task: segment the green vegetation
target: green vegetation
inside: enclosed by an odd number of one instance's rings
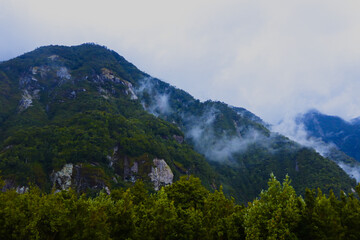
[[[182,174],[184,170],[189,169],[189,173],[193,173],[202,178],[210,189],[210,182],[206,182],[215,177],[208,164],[202,156],[193,151],[191,147],[185,144],[180,144],[171,136],[183,134],[172,125],[153,116],[145,113],[137,118],[127,119],[120,114],[116,115],[98,111],[89,111],[74,116],[68,120],[43,127],[31,127],[17,131],[3,143],[2,149],[6,149],[0,155],[0,168],[5,179],[11,179],[19,184],[26,185],[29,181],[36,183],[40,188],[50,191],[51,187],[47,178],[53,170],[58,171],[67,163],[79,164],[84,163],[96,165],[100,169],[105,169],[109,179],[117,174],[123,177],[123,160],[125,156],[132,161],[143,161],[143,172],[139,172],[141,178],[148,181],[152,158],[159,158],[166,159],[174,174],[176,179]],[[113,156],[113,146],[118,146],[115,158],[114,166],[110,168],[108,164],[109,160],[106,156]]]
[[[326,194],[331,190],[339,194],[341,190],[349,193],[356,184],[355,180],[350,178],[336,163],[323,157],[312,149],[304,147],[281,135],[269,131],[259,118],[243,109],[234,108],[224,103],[211,101],[200,102],[185,92],[157,79],[146,79],[141,82],[145,89],[138,96],[144,100],[147,109],[151,112],[155,112],[159,117],[170,122],[175,122],[183,131],[187,141],[193,146],[195,150],[204,155],[219,177],[219,181],[223,186],[223,190],[226,195],[234,197],[239,202],[245,202],[252,201],[266,185],[269,174],[273,172],[277,176],[284,179],[287,174],[293,179],[293,186],[298,194],[305,195],[305,188],[321,188]],[[163,111],[157,107],[157,100],[165,97],[168,101],[169,111]]]
[[[142,181],[137,181],[134,186],[125,190],[120,189],[112,191],[111,195],[101,193],[91,199],[83,195],[78,195],[72,190],[49,194],[42,193],[38,188],[34,187],[24,194],[19,194],[12,190],[0,193],[0,234],[2,239],[165,239],[276,239],[360,239],[360,203],[353,193],[346,195],[342,192],[340,200],[332,193],[328,196],[319,191],[306,190],[306,194],[304,199],[296,194],[287,176],[282,184],[272,175],[268,183],[268,189],[261,192],[260,197],[252,202],[246,207],[226,198],[221,189],[211,193],[203,187],[199,179],[194,177],[181,177],[179,181],[170,186],[164,187],[158,192],[149,195]],[[357,188],[357,194],[360,194],[360,184]]]
[[[235,199],[237,203],[252,201],[266,186],[268,176],[272,172],[282,179],[288,174],[293,180],[293,186],[297,193],[304,196],[306,187],[314,189],[319,187],[326,195],[332,189],[339,197],[340,190],[350,192],[355,186],[355,181],[351,179],[334,163],[309,149],[305,149],[283,137],[270,132],[258,118],[245,110],[233,108],[224,103],[211,101],[201,102],[185,92],[157,79],[151,78],[115,52],[104,47],[93,44],[85,44],[74,47],[54,46],[42,47],[11,60],[0,63],[0,170],[7,189],[36,184],[43,192],[50,193],[54,186],[53,174],[63,168],[65,164],[73,164],[72,187],[76,192],[85,192],[91,197],[106,186],[111,190],[132,186],[132,181],[141,179],[148,190],[154,189],[149,176],[155,158],[164,159],[174,175],[174,182],[184,175],[193,175],[200,178],[206,189],[216,191],[222,185],[224,194]]]
[[[220,181],[224,186],[224,191],[230,195],[243,200],[242,202],[252,201],[252,199],[260,193],[260,191],[266,187],[266,179],[272,172],[280,178],[285,178],[288,174],[293,180],[293,186],[298,194],[304,195],[306,188],[315,189],[319,187],[328,194],[331,189],[339,195],[340,191],[351,192],[352,186],[355,186],[355,180],[351,179],[332,161],[323,158],[313,150],[306,148],[301,148],[295,151],[291,149],[282,147],[273,153],[269,153],[268,150],[255,145],[248,147],[248,151],[242,154],[236,155],[237,160],[237,164],[228,165],[215,162],[210,163],[215,167],[220,177]]]
[[[165,159],[174,174],[174,181],[184,174],[193,174],[201,178],[205,186],[209,189],[216,183],[216,174],[205,159],[186,143],[176,141],[176,137],[184,139],[184,135],[175,125],[160,119],[144,111],[140,101],[132,100],[127,84],[136,84],[136,80],[147,76],[116,53],[103,47],[92,44],[85,44],[75,48],[59,46],[43,47],[14,59],[0,64],[0,104],[5,107],[0,109],[0,168],[2,177],[13,187],[34,183],[44,191],[50,192],[53,186],[51,175],[54,171],[59,171],[67,163],[81,166],[80,177],[95,184],[97,180],[112,188],[116,188],[130,185],[127,179],[125,167],[130,168],[137,161],[138,173],[131,173],[137,179],[142,179],[147,183],[147,187],[151,189],[149,174],[155,158]],[[25,92],[31,97],[31,105],[21,108]]]

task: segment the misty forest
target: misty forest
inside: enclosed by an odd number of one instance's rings
[[[328,116],[314,110],[297,117],[295,128],[307,138],[290,138],[281,134],[272,126],[246,109],[217,101],[200,101],[189,94],[140,70],[117,53],[103,46],[89,43],[73,47],[57,46],[40,47],[33,51],[0,63],[0,190],[0,239],[250,239],[360,239],[360,208],[359,161],[360,121],[347,122],[337,117]]]

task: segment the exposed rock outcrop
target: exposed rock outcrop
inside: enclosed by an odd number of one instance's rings
[[[22,194],[26,193],[29,189],[28,187],[24,186],[19,186],[16,188],[16,192],[20,194]]]
[[[52,55],[48,57],[49,59],[53,61],[59,58],[59,56],[57,55]]]
[[[20,100],[18,108],[19,112],[21,112],[32,106],[33,100],[35,99],[39,99],[39,93],[42,88],[38,81],[35,77],[30,75],[26,75],[26,76],[20,78],[19,83],[19,87],[23,92],[21,100]],[[39,70],[36,68],[32,68],[31,70],[32,72],[36,72]]]
[[[123,80],[123,85],[124,83],[127,87],[126,94],[129,95],[130,93],[130,97],[132,100],[136,100],[138,99],[137,95],[136,95],[132,85],[131,83],[125,80]]]
[[[150,172],[149,176],[154,185],[154,189],[157,191],[159,190],[161,186],[165,186],[171,184],[172,184],[174,175],[173,174],[170,168],[164,160],[155,158],[153,161],[154,167],[152,167],[151,174]]]
[[[11,179],[5,179],[3,189],[2,187],[1,191],[4,192],[8,190],[15,189],[16,192],[20,194],[22,194],[26,193],[29,189],[29,187],[25,186],[21,186],[17,185],[15,181]]]
[[[126,86],[125,94],[130,95],[130,97],[133,101],[134,100],[138,99],[133,88],[132,84],[129,82],[116,76],[112,71],[106,68],[102,68],[102,74],[97,76],[94,80],[97,83],[103,85],[105,82],[110,81],[114,83],[121,84],[125,86]],[[109,89],[106,91],[111,92],[113,92]],[[108,95],[105,96],[109,97]]]
[[[21,101],[20,99],[18,110],[19,108],[19,112],[21,112],[25,110],[31,106],[32,106],[33,98],[26,89],[25,91],[24,89],[23,93]]]
[[[83,164],[79,164],[74,166],[73,177],[73,185],[77,192],[87,192],[88,190],[97,191],[103,190],[104,189],[109,194],[110,190],[107,185],[106,177],[104,171],[100,168],[95,166]]]
[[[59,171],[52,174],[53,186],[56,190],[56,191],[65,190],[69,189],[72,183],[73,168],[73,164],[69,163],[71,164],[65,164],[65,166]]]
[[[56,73],[59,78],[68,80],[72,77],[71,76],[67,68],[65,67],[60,67],[57,71]]]
[[[110,195],[110,190],[106,183],[104,172],[99,168],[94,166],[88,165],[84,166],[83,164],[76,165],[70,164],[65,165],[60,171],[53,173],[51,177],[53,181],[53,185],[56,193],[62,190],[67,190],[71,187],[78,192],[87,192],[88,190],[92,190],[99,191],[103,189]]]
[[[66,82],[67,80],[72,79],[68,68],[60,65],[50,65],[52,66],[45,65],[42,66],[35,66],[31,67],[27,73],[19,79],[19,89],[23,92],[21,100],[20,99],[18,108],[19,112],[21,112],[32,106],[35,99],[40,99],[40,92],[48,87],[42,81],[44,78],[53,77],[53,81],[58,84],[53,86],[59,86]],[[74,94],[70,94],[70,98],[76,98],[76,91]]]
[[[113,148],[113,152],[112,156],[108,155],[107,158],[109,161],[109,167],[113,167],[115,161],[119,159],[117,158],[118,148],[119,150],[118,146],[116,146]]]
[[[137,164],[136,160],[130,168],[130,162],[128,158],[128,157],[125,156],[124,159],[124,180],[127,181],[135,182],[136,180],[136,176],[138,172],[138,162]]]
[[[34,75],[41,74],[39,75],[43,78],[46,77],[49,71],[51,70],[50,67],[46,66],[35,66],[30,69],[30,70],[33,75]]]

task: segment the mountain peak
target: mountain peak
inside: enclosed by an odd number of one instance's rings
[[[203,181],[204,185],[213,188],[222,184],[226,193],[244,201],[250,201],[258,194],[266,183],[271,172],[282,178],[288,173],[292,178],[295,187],[301,194],[306,187],[314,188],[333,185],[339,191],[339,186],[347,191],[353,186],[352,180],[333,163],[309,149],[302,148],[282,136],[270,132],[260,118],[243,108],[235,108],[221,102],[210,101],[200,102],[189,94],[143,72],[115,52],[97,44],[89,43],[71,47],[54,45],[42,47],[21,56],[0,64],[0,139],[0,170],[5,179],[12,180],[18,184],[25,184],[30,180],[47,189],[51,189],[51,174],[65,168],[76,172],[76,181],[85,182],[78,190],[90,186],[116,187],[125,186],[139,178],[151,183],[149,174],[156,165],[153,159],[163,159],[174,174],[175,181],[180,175],[191,174],[199,176]],[[318,178],[318,171],[321,167],[329,169]],[[303,182],[304,177],[312,184],[305,186]]]

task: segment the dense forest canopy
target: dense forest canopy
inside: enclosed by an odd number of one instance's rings
[[[316,190],[307,189],[304,197],[297,195],[292,186],[288,176],[281,184],[272,174],[267,189],[262,191],[259,197],[245,206],[236,204],[234,200],[226,198],[221,189],[211,192],[202,186],[200,179],[190,176],[185,176],[170,186],[164,187],[156,193],[149,194],[142,181],[137,181],[131,188],[114,190],[111,195],[101,192],[95,198],[77,194],[72,190],[46,194],[36,187],[32,187],[25,194],[19,194],[14,190],[0,192],[0,234],[2,239],[155,239],[302,239],[360,239],[360,202],[353,192],[347,195],[342,192],[339,199],[332,191],[327,197],[320,189]],[[360,184],[356,187],[356,196],[360,194]]]

